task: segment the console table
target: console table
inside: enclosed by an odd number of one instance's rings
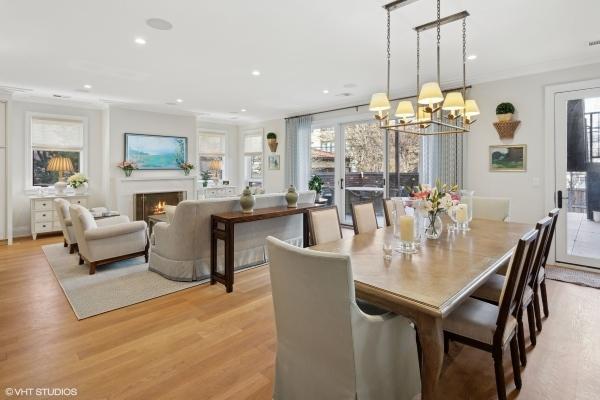
[[[87,207],[89,195],[85,194],[80,195],[46,196],[30,196],[31,222],[31,231],[33,240],[36,240],[38,233],[45,233],[61,231],[62,229],[56,212],[54,209],[54,199],[59,197],[63,198],[73,204],[78,204]]]
[[[236,224],[256,221],[301,214],[303,214],[303,246],[308,248],[309,242],[308,211],[321,206],[313,204],[298,204],[297,208],[288,208],[287,206],[271,207],[259,209],[255,209],[253,213],[247,214],[241,212],[241,211],[216,214],[211,215],[211,285],[218,282],[224,284],[227,292],[233,292],[234,274],[234,228]],[[217,272],[217,240],[224,240],[225,254],[224,273]],[[222,224],[222,228],[218,225]]]

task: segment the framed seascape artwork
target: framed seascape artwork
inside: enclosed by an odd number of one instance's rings
[[[490,168],[489,166],[491,172],[525,172],[527,167],[527,145],[493,145],[489,147]]]
[[[280,156],[278,155],[269,155],[268,158],[268,169],[271,170],[280,170]]]
[[[180,170],[180,164],[186,162],[187,158],[187,137],[168,136],[145,134],[125,133],[125,150],[124,159],[135,162],[140,170]]]

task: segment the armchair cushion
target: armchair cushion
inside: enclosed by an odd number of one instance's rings
[[[123,235],[145,230],[146,228],[146,221],[133,221],[135,222],[123,223],[100,227],[93,229],[85,231],[84,235],[86,240],[90,241],[108,238],[112,238]]]

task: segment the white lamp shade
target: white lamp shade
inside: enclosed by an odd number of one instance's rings
[[[389,110],[391,107],[386,93],[375,93],[374,95],[373,93],[369,106],[369,110],[372,111],[377,111],[375,112]]]
[[[47,171],[62,172],[73,172],[74,168],[71,159],[65,157],[57,156],[53,156],[48,163],[47,167]]]
[[[418,116],[417,121],[420,122],[427,122],[431,121],[431,114],[426,112],[425,109],[425,107],[418,107]]]
[[[412,102],[408,101],[400,101],[398,104],[396,111],[395,116],[401,118],[406,118],[411,117],[415,115],[415,113]]]
[[[444,100],[439,84],[436,82],[428,82],[423,85],[420,92],[418,100],[418,104],[432,105],[440,102]]]
[[[465,114],[467,117],[479,115],[480,113],[478,106],[475,100],[466,100],[465,105]]]
[[[451,92],[447,94],[441,109],[448,111],[452,111],[463,110],[465,107],[465,103],[461,92]]]

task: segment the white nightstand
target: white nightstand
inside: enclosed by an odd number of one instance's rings
[[[30,196],[31,224],[31,231],[33,239],[36,240],[38,233],[44,233],[61,231],[61,226],[54,208],[54,199],[58,197],[64,198],[73,204],[78,204],[88,208],[88,201],[89,195],[83,195],[49,196]]]

